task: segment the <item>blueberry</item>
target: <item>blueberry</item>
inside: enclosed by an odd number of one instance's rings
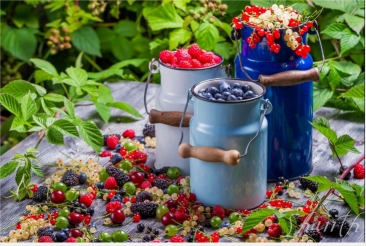
[[[110,202],[117,201],[122,202],[122,197],[118,194],[115,195],[111,198]]]
[[[329,213],[333,218],[338,218],[338,210],[336,209],[331,209],[330,208]]]
[[[121,144],[117,144],[115,148],[115,151],[118,152],[119,152],[121,148]]]
[[[241,89],[241,85],[238,83],[234,83],[232,87],[234,89]]]
[[[237,97],[237,100],[243,100],[243,98],[241,97]]]
[[[344,180],[349,180],[351,177],[351,172],[347,173],[347,174],[344,178]]]
[[[116,155],[115,153],[112,157],[112,164],[116,164],[121,161],[122,161],[123,158],[122,157],[118,152]]]
[[[80,184],[82,184],[86,183],[87,179],[87,175],[84,173],[82,173],[80,174],[78,179]]]
[[[74,202],[74,207],[80,207],[80,203],[78,202]]]
[[[144,136],[138,136],[137,135],[136,140],[142,144],[146,144],[145,139],[144,141]]]
[[[228,96],[227,101],[237,101],[237,98],[233,95],[232,94]]]
[[[341,166],[339,169],[339,174],[343,174],[344,171],[349,168],[348,166],[344,165],[343,164],[343,169]]]
[[[96,185],[98,189],[103,189],[104,187],[104,182],[97,182]]]
[[[62,228],[61,231],[65,232],[67,234],[67,236],[70,230],[69,228]]]
[[[243,84],[242,87],[242,91],[245,93],[251,89],[251,87],[247,84]]]
[[[206,89],[201,89],[197,92],[200,93],[204,94],[202,93],[206,92]]]
[[[220,226],[220,228],[226,227],[230,227],[230,222],[228,221],[223,221]]]
[[[220,93],[216,93],[218,94],[215,94],[214,98],[217,99],[222,98],[222,95]]]
[[[198,95],[198,96],[203,97],[204,97],[203,93],[199,92]]]
[[[212,97],[213,96],[209,93],[203,93],[203,97],[208,98],[206,99],[211,99]]]
[[[218,101],[226,101],[224,99],[220,98],[218,99],[216,100]]]
[[[231,93],[236,97],[242,97],[243,95],[243,91],[240,89],[233,89]]]
[[[246,92],[245,93],[243,97],[246,99],[252,98],[255,97],[255,94],[251,91],[250,90]]]
[[[148,233],[152,232],[152,228],[149,226],[146,227],[147,233]]]
[[[122,197],[126,195],[126,190],[122,188],[122,189],[119,190],[118,194],[122,196]]]
[[[63,231],[58,231],[55,235],[57,243],[58,242],[62,242],[66,241],[68,237],[66,233]]]
[[[219,90],[215,87],[210,87],[206,89],[206,92],[212,94],[210,95],[215,96],[215,94],[219,93]]]
[[[72,212],[80,214],[82,214],[82,210],[78,208],[75,209],[74,208]]]
[[[222,82],[222,80],[219,84],[219,90],[222,95],[224,92],[231,92],[231,88],[229,84],[226,82]]]
[[[213,97],[212,96],[209,100],[215,101],[217,100]]]
[[[89,214],[91,216],[95,215],[94,214],[94,208],[90,207],[88,207],[87,210],[87,214]]]
[[[227,100],[227,98],[232,94],[229,92],[225,91],[222,95],[222,99]]]

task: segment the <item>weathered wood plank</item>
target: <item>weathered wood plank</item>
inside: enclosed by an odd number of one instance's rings
[[[133,82],[125,82],[121,83],[106,83],[110,88],[116,100],[124,101],[134,106],[145,118],[141,120],[137,120],[125,113],[117,109],[111,109],[111,121],[107,126],[97,115],[93,106],[84,106],[76,108],[76,112],[82,119],[93,119],[100,128],[103,134],[112,133],[119,133],[129,128],[135,129],[136,133],[142,135],[142,130],[144,126],[148,121],[143,102],[143,96],[144,84]],[[58,146],[50,145],[46,140],[42,141],[39,148],[41,152],[37,157],[45,163],[54,163],[58,157],[67,160],[65,154],[75,159],[81,159],[85,161],[90,158],[97,158],[96,154],[82,140],[68,137],[65,140],[66,146]],[[333,179],[338,176],[339,163],[336,158],[332,158],[331,153],[326,140],[320,133],[314,130],[313,133],[313,159],[314,169],[311,175],[323,175]],[[338,135],[347,134],[359,141],[364,142],[364,122],[353,118],[349,121],[349,115],[337,110],[327,108],[323,108],[314,113],[314,117],[322,116],[326,118],[330,121],[331,127],[335,129]],[[9,199],[0,199],[0,227],[3,228],[16,223],[20,215],[25,212],[25,206],[28,204],[35,204],[30,200],[25,200],[15,204]],[[364,214],[357,219],[353,214],[349,220],[359,224],[358,233],[354,226],[348,236],[341,239],[325,237],[322,242],[365,242],[364,227]],[[1,156],[1,166],[12,159],[15,153],[22,153],[28,148],[34,146],[38,138],[38,134],[33,134]],[[10,195],[8,189],[15,189],[14,174],[0,181],[0,196],[6,196]],[[147,97],[148,109],[154,108],[154,99],[156,91],[160,86],[151,84],[149,87]],[[93,205],[96,211],[94,218],[104,215],[105,203],[98,198]],[[335,202],[327,201],[329,207],[337,208],[342,216],[347,214],[349,210],[347,206]],[[164,227],[157,219],[143,220],[148,225],[163,231]],[[136,224],[130,223],[122,228],[132,235],[141,236],[145,234],[137,233],[135,228]],[[351,164],[358,156],[353,154],[349,154],[341,158],[342,162],[346,165]],[[104,231],[112,232],[120,228],[112,227],[106,227],[102,225],[103,220],[97,220],[96,225]],[[149,166],[155,162],[154,149],[147,149]],[[55,167],[43,167],[46,177],[58,170]],[[45,179],[34,177],[32,183],[42,184]],[[0,236],[6,235],[13,227],[0,231]],[[99,163],[105,165],[108,163],[108,158],[100,158]],[[360,144],[357,148],[364,153],[364,145]],[[303,203],[308,199],[306,198],[293,201]],[[291,200],[286,193],[280,198]],[[365,180],[353,181],[361,185]],[[140,239],[136,238],[131,240],[135,242],[140,242]],[[223,241],[231,242],[227,238],[219,241]],[[272,187],[274,184],[269,183],[267,187]],[[116,122],[119,117],[121,123]]]

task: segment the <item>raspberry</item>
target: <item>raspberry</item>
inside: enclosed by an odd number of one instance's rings
[[[358,179],[364,179],[365,177],[365,167],[363,165],[359,163],[360,164],[355,165],[353,172],[355,178]]]
[[[201,61],[199,61],[196,59],[192,59],[191,62],[192,67],[195,68],[201,68],[202,66],[200,62]]]
[[[193,68],[193,67],[190,61],[188,60],[181,60],[178,65],[179,68]]]
[[[178,49],[175,54],[175,55],[177,58],[178,63],[180,63],[180,61],[187,60],[191,60],[191,57],[186,49]]]
[[[171,66],[174,67],[178,67],[178,62],[179,64],[178,59],[178,58],[174,56],[172,59],[172,61]]]
[[[212,59],[213,61],[213,56],[211,52],[205,52],[201,54],[198,58],[198,59],[202,64],[207,63],[211,63]]]
[[[72,242],[77,242],[77,240],[73,237],[69,237],[65,242],[74,243]]]
[[[125,130],[122,134],[122,135],[124,138],[128,138],[133,139],[135,136],[135,131],[132,129],[129,129]]]
[[[116,146],[119,142],[119,138],[117,136],[113,135],[112,135],[108,137],[106,141],[106,143],[108,147],[109,148],[114,150],[116,147]]]
[[[201,66],[204,68],[206,68],[211,67],[216,65],[217,64],[211,62],[209,63],[205,63]]]
[[[140,185],[140,189],[145,190],[143,189],[151,188],[152,187],[151,182],[146,180],[147,181],[142,182]]]
[[[106,189],[113,190],[117,188],[118,186],[118,185],[115,178],[113,177],[108,177],[104,183],[104,188]]]
[[[48,236],[41,236],[38,240],[39,243],[46,242],[54,242],[52,238]]]
[[[225,215],[225,211],[223,207],[216,205],[213,208],[212,213],[212,217],[215,216],[217,216],[221,218],[222,219],[224,219]]]
[[[183,237],[182,237],[178,235],[174,236],[170,238],[170,242],[176,243],[180,243],[185,242]]]
[[[170,63],[174,55],[173,52],[172,52],[168,50],[162,50],[164,51],[160,52],[159,56],[160,60],[164,63]]]
[[[270,237],[279,238],[282,233],[282,229],[280,225],[278,224],[273,224],[269,227],[268,232],[268,234]]]
[[[201,50],[199,46],[197,45],[199,44],[192,44],[188,49],[188,53],[190,54],[192,58],[198,58],[201,54],[202,51]]]
[[[83,195],[82,195],[79,200],[80,203],[86,205],[84,206],[89,207],[93,202],[94,196],[92,194],[88,193],[87,193]]]
[[[213,61],[214,59],[215,64],[219,64],[221,62],[221,58],[218,56],[214,54],[213,57]]]
[[[111,152],[107,151],[104,151],[100,153],[99,156],[102,157],[109,157],[113,155]]]
[[[118,201],[112,201],[114,202],[109,202],[106,206],[106,211],[107,213],[111,213],[116,210],[122,209],[122,203]]]

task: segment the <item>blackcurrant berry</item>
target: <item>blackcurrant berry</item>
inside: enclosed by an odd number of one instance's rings
[[[145,225],[141,223],[140,222],[137,226],[137,231],[139,232],[143,232],[145,228]]]
[[[329,213],[333,218],[338,218],[338,210],[336,209],[331,209],[330,208]]]

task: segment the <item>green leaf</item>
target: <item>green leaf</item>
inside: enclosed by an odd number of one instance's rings
[[[331,67],[330,70],[328,78],[329,83],[332,89],[332,91],[336,91],[335,90],[338,86],[341,80],[341,76],[338,74],[337,70],[333,67]]]
[[[339,23],[335,23],[331,24],[325,29],[320,33],[325,34],[335,39],[341,39],[342,37],[342,33],[347,27],[346,25]]]
[[[234,47],[231,43],[227,42],[220,42],[215,45],[214,50],[215,52],[223,56],[225,60],[226,59],[230,59],[230,58],[236,51]]]
[[[66,111],[70,117],[71,118],[75,118],[74,105],[73,103],[66,98],[64,98],[64,104],[66,108]]]
[[[116,69],[125,67],[129,65],[134,65],[132,66],[138,67],[143,63],[149,61],[146,59],[129,59],[131,60],[127,60],[119,62],[110,67],[109,69]]]
[[[80,134],[84,141],[90,146],[91,146],[96,153],[99,153],[103,145],[103,137],[100,131],[96,125],[92,122],[90,121],[86,121],[88,122],[81,122],[78,126]]]
[[[356,0],[312,0],[312,2],[319,6],[326,8],[338,10],[340,10],[344,12],[351,13],[355,7],[359,5]]]
[[[104,70],[100,72],[88,72],[88,77],[97,81],[102,81],[112,76],[116,75],[122,78],[123,74],[123,70],[121,69],[113,69],[109,68],[109,69]]]
[[[88,54],[100,57],[102,56],[100,50],[100,42],[98,36],[92,27],[88,26],[83,26],[74,32],[72,42],[73,44],[78,50],[83,51]]]
[[[320,89],[316,87],[314,87],[313,92],[313,110],[315,111],[322,107],[333,95],[333,91],[332,91],[328,89]]]
[[[117,59],[121,60],[125,60],[129,59],[133,57],[134,51],[131,42],[120,34],[118,34],[116,39],[115,37],[111,43],[111,49],[112,53]]]
[[[11,95],[5,93],[1,93],[0,96],[0,102],[2,106],[15,115],[17,115],[17,116],[21,115],[21,108],[16,98]]]
[[[179,44],[183,44],[189,40],[192,36],[192,32],[188,30],[184,29],[175,29],[174,31],[170,32],[169,39],[169,49],[172,50],[176,49],[179,45]]]
[[[349,26],[352,29],[358,34],[360,34],[360,31],[364,28],[365,20],[364,18],[359,17],[345,13],[344,16],[346,22]]]
[[[350,184],[346,181],[344,180],[336,179],[336,183],[342,187],[344,189],[350,191],[354,191],[354,190],[351,185],[352,184]]]
[[[32,117],[35,122],[36,123],[43,128],[43,129],[47,127],[46,122],[46,120],[44,118],[35,116],[36,115],[32,115]]]
[[[360,206],[364,207],[365,201],[364,195],[365,187],[363,186],[361,186],[357,184],[352,184],[352,188],[353,188],[357,197],[359,205]]]
[[[50,115],[53,114],[53,111],[49,109],[49,108],[46,103],[46,102],[42,97],[41,99],[41,104],[42,108],[46,114]]]
[[[75,66],[76,68],[80,68],[81,69],[83,65],[82,62],[82,60],[84,52],[82,51],[81,51],[78,56],[75,62]]]
[[[97,111],[103,120],[104,120],[107,124],[111,114],[110,109],[107,105],[101,103],[95,102],[94,101],[95,108],[96,106]]]
[[[17,116],[13,119],[12,123],[11,128],[10,130],[14,130],[20,132],[26,132],[27,130],[26,126],[25,128],[25,123],[26,123],[21,116]]]
[[[35,84],[31,84],[35,89],[40,96],[44,96],[47,92],[46,89],[41,86]]]
[[[202,23],[198,29],[195,33],[195,36],[197,40],[197,44],[201,47],[200,48],[207,50],[213,50],[215,46],[218,41],[219,37],[219,32],[217,28],[212,24],[208,23]]]
[[[341,194],[345,200],[345,201],[352,210],[354,212],[358,215],[359,214],[358,201],[358,200],[354,192],[344,189],[343,187],[337,184],[336,183],[335,187],[337,191],[341,193]]]
[[[63,119],[60,119],[56,121],[52,124],[52,128],[53,127],[62,133],[66,135],[72,136],[78,138],[79,138],[79,135],[76,127],[75,124],[67,120]]]
[[[31,154],[40,153],[40,151],[34,148],[31,147],[27,149],[26,152],[27,154]]]
[[[114,99],[110,90],[109,87],[103,85],[98,88],[98,92],[99,96],[97,97],[92,97],[92,100],[99,103],[106,104],[114,102]]]
[[[294,217],[290,217],[287,219],[283,218],[279,218],[278,220],[281,227],[285,235],[293,235],[297,228],[296,219]]]
[[[329,121],[325,118],[321,116],[319,117],[314,120],[313,119],[313,124],[315,124],[329,128],[330,128],[330,126]]]
[[[44,99],[49,101],[58,102],[63,102],[65,97],[61,95],[53,93],[49,93],[45,95],[44,94]]]
[[[358,77],[359,73],[360,75],[361,69],[358,65],[353,63],[349,61],[342,61],[338,62],[334,61],[331,61],[327,64],[331,67],[332,67],[336,68],[339,71],[347,75],[356,75],[356,73]]]
[[[261,222],[266,218],[271,215],[274,214],[274,210],[272,209],[260,209],[248,215],[249,216],[245,219],[242,233],[245,233],[254,227]]]
[[[24,27],[20,28],[12,28],[8,26],[2,35],[1,44],[5,51],[9,52],[13,56],[17,58],[27,62],[35,53],[37,45],[37,40],[35,36],[36,29],[33,29]]]
[[[5,164],[0,167],[0,179],[2,179],[12,174],[18,166],[20,164],[16,161],[11,161]]]
[[[36,102],[32,99],[30,92],[26,95],[25,95],[21,103],[21,107],[22,115],[23,119],[26,121],[33,115],[37,112],[38,112],[39,107],[38,109]]]
[[[178,28],[183,26],[183,20],[177,13],[173,5],[171,4],[161,4],[161,5],[150,12],[146,17],[149,25],[153,32],[154,31],[170,28]]]
[[[348,98],[357,98],[364,99],[365,97],[365,85],[363,84],[359,84],[354,86],[346,92],[340,95],[339,97]]]
[[[35,81],[37,84],[44,81],[51,80],[52,80],[53,76],[42,70],[36,70],[34,75]]]
[[[351,59],[358,65],[361,67],[362,67],[365,60],[365,58],[364,54],[357,54],[355,55],[350,55]]]
[[[47,73],[54,76],[59,76],[59,75],[55,67],[49,62],[48,61],[36,58],[33,58],[29,60],[37,67]]]
[[[339,137],[335,143],[335,149],[338,155],[338,156],[342,156],[348,153],[348,151],[350,151],[354,153],[360,153],[354,146],[354,139],[350,137],[350,136],[346,134]],[[333,155],[336,156],[334,152],[333,147],[332,149]]]
[[[128,20],[121,20],[117,22],[117,24],[113,27],[113,31],[118,34],[125,37],[133,37],[137,35],[138,33],[138,32],[135,26],[135,22]]]
[[[182,9],[180,10],[186,11],[186,7],[187,3],[188,3],[192,0],[163,0],[163,4],[170,4],[170,3],[174,5],[177,8]]]
[[[335,132],[331,129],[327,127],[321,126],[323,125],[318,125],[313,123],[309,123],[322,134],[333,143],[335,143],[337,140],[337,136]]]
[[[341,34],[342,34],[340,45],[341,45],[341,50],[340,55],[344,54],[344,53],[352,48],[357,45],[360,40],[361,37],[348,28],[344,29],[346,30],[343,30]]]
[[[127,103],[125,102],[111,102],[113,103],[108,103],[107,106],[108,106],[120,109],[138,118],[143,118],[143,117],[137,110]]]
[[[31,164],[31,169],[35,175],[39,176],[37,177],[42,177],[43,179],[44,175],[44,174],[42,170],[39,166],[35,164]]]
[[[86,84],[87,82],[88,76],[86,71],[82,69],[78,68],[70,67],[66,69],[66,72],[69,76],[73,82],[76,86],[82,86]],[[70,81],[70,79],[63,79],[63,81],[67,80]]]
[[[12,96],[20,103],[25,95],[29,92],[36,92],[35,88],[32,85],[32,84],[26,81],[22,80],[14,80],[2,88],[1,87],[1,92],[4,93],[6,93]]]
[[[364,113],[365,111],[365,101],[364,99],[356,98],[352,98],[353,101],[356,105],[359,110]]]
[[[52,144],[59,145],[65,145],[64,142],[63,134],[60,131],[53,127],[50,127],[46,132],[46,137],[48,142]]]
[[[318,182],[318,192],[323,192],[321,191],[329,190],[331,187],[331,183],[326,177],[320,176],[313,176],[309,177],[305,177],[305,179],[310,180],[316,182]]]

